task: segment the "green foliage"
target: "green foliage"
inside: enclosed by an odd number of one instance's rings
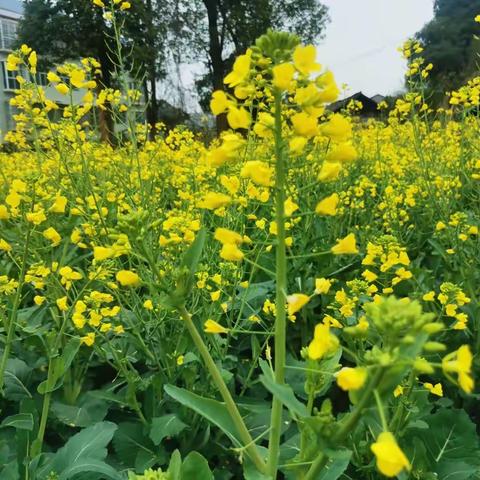
[[[107,456],[107,447],[118,427],[114,424],[110,422],[100,422],[81,431],[69,439],[65,445],[56,452],[36,473],[38,480],[42,480],[51,472],[56,472],[59,476],[59,480],[70,480],[79,474],[88,472],[89,476],[92,480],[102,476],[109,479],[116,480],[121,480],[121,477],[114,468],[104,462]]]
[[[425,49],[422,55],[428,63],[432,63],[434,67],[430,74],[432,88],[437,99],[442,96],[445,91],[456,89],[465,83],[478,69],[478,54],[480,53],[479,44],[475,36],[479,34],[478,24],[473,20],[480,11],[480,0],[435,0],[434,17],[417,35],[424,45]]]

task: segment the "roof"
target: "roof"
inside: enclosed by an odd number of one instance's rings
[[[5,10],[19,15],[23,14],[23,1],[19,0],[0,0],[0,10]]]

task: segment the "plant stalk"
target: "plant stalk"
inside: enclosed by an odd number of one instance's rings
[[[356,425],[362,414],[364,409],[367,405],[379,384],[385,371],[384,367],[380,367],[376,372],[355,407],[355,410],[342,421],[336,433],[332,436],[331,441],[332,444],[340,444],[346,438]],[[314,461],[304,478],[304,480],[316,480],[321,471],[326,465],[328,461],[328,456],[322,452],[321,452]]]
[[[261,474],[266,472],[266,464],[260,455],[255,443],[248,430],[234,400],[227,386],[224,381],[218,368],[210,354],[207,347],[192,320],[191,316],[183,305],[177,308],[184,322],[190,335],[203,359],[208,371],[210,374],[224,401],[231,418],[235,425],[241,440],[243,443],[247,454]]]
[[[275,218],[277,229],[276,264],[276,312],[274,342],[274,376],[276,384],[285,384],[286,333],[286,301],[287,279],[287,265],[285,235],[285,211],[284,207],[285,197],[286,171],[282,137],[281,92],[277,90],[275,94],[275,125],[274,129],[275,143]],[[282,420],[283,405],[280,399],[274,397],[272,402],[271,425],[269,443],[268,466],[268,474],[275,480],[277,476]]]

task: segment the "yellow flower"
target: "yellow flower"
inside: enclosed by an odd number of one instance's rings
[[[394,390],[393,394],[395,398],[403,394],[404,388],[402,385],[397,385],[397,386]]]
[[[360,389],[364,384],[367,378],[367,372],[366,368],[362,367],[358,367],[352,368],[348,367],[344,367],[337,373],[336,378],[337,384],[341,389],[345,391],[356,390]]]
[[[342,169],[342,165],[340,163],[330,162],[324,162],[318,176],[318,181],[326,181],[335,180],[339,175]]]
[[[443,389],[441,383],[438,383],[434,385],[431,383],[426,382],[423,385],[428,391],[434,395],[441,397],[443,397]]]
[[[297,70],[304,75],[308,75],[312,72],[317,71],[322,67],[316,62],[316,49],[314,45],[310,45],[304,46],[300,45],[296,47],[296,48],[293,54],[293,59],[294,65]]]
[[[92,0],[93,4],[101,8],[104,8],[105,6],[104,2],[101,0]]]
[[[64,213],[66,208],[67,200],[67,198],[63,196],[57,196],[54,201],[53,205],[50,207],[49,211],[53,213]]]
[[[126,10],[131,8],[131,3],[126,1],[124,2],[122,2],[120,6],[120,10]]]
[[[12,249],[11,245],[6,241],[5,240],[0,238],[0,251],[10,252]]]
[[[337,193],[333,193],[333,194],[325,198],[318,203],[316,207],[315,212],[320,215],[324,215],[335,216],[337,213],[337,208],[339,201],[339,197]]]
[[[203,197],[197,204],[198,207],[201,208],[213,210],[223,207],[227,205],[231,202],[231,197],[225,194],[213,192],[207,192]]]
[[[476,21],[474,22],[480,23],[480,15],[476,15],[474,19]]]
[[[368,282],[374,282],[378,277],[375,273],[367,269],[362,273],[362,277]]]
[[[314,331],[314,338],[310,343],[307,350],[309,358],[313,360],[319,360],[329,353],[336,351],[339,345],[339,341],[337,337],[330,332],[330,326],[323,324],[317,324]]]
[[[237,262],[241,261],[244,257],[243,252],[238,248],[236,244],[230,243],[224,243],[220,252],[220,257],[225,260]]]
[[[91,332],[86,335],[80,338],[82,344],[86,344],[85,345],[90,347],[94,344],[95,340],[95,333]]]
[[[247,53],[243,55],[238,56],[234,63],[232,71],[224,78],[224,83],[232,87],[236,86],[244,81],[248,77],[250,69],[251,59],[251,52],[247,50]]]
[[[343,254],[358,254],[359,251],[356,245],[356,239],[354,234],[351,233],[342,239],[338,240],[336,245],[331,248],[331,252],[336,255]]]
[[[342,143],[327,153],[325,160],[329,162],[348,163],[351,162],[357,158],[357,153],[355,149],[351,144],[347,143]]]
[[[229,104],[228,98],[225,92],[221,90],[216,90],[218,91],[213,92],[211,101],[210,102],[210,109],[214,115],[219,115],[227,111]]]
[[[352,134],[352,127],[350,121],[348,120],[340,114],[333,114],[329,119],[327,123],[323,124],[321,129],[322,133],[333,141],[338,142],[343,142],[351,138]]]
[[[38,306],[41,306],[46,300],[45,296],[35,295],[33,301],[34,299],[34,303]]]
[[[148,299],[144,301],[143,306],[145,309],[150,311],[154,308],[152,300]]]
[[[136,287],[140,285],[141,281],[139,276],[135,273],[131,271],[127,270],[122,270],[118,272],[117,271],[116,278],[117,282],[118,282],[122,285],[120,286],[132,287]]]
[[[286,217],[290,217],[295,211],[299,209],[299,206],[290,198],[292,197],[288,197],[286,201],[284,203],[284,207],[285,215]]]
[[[121,334],[125,333],[124,327],[122,325],[118,325],[113,329],[116,334]]]
[[[219,334],[224,333],[224,334],[228,333],[229,330],[221,325],[215,321],[211,319],[208,319],[204,324],[204,330],[206,333]]]
[[[26,215],[26,220],[30,222],[37,226],[44,222],[47,219],[45,214],[43,210],[40,210],[36,212],[28,212]]]
[[[94,259],[97,261],[104,261],[102,260],[113,258],[115,255],[115,251],[113,248],[109,247],[96,246],[95,248],[94,246]]]
[[[404,469],[410,470],[411,466],[410,463],[405,455],[398,445],[392,433],[388,432],[382,432],[378,437],[376,442],[371,445],[371,449],[376,458],[378,470],[384,475],[388,477],[395,477]]]
[[[215,230],[214,238],[223,244],[233,244],[240,245],[243,241],[243,237],[239,234],[231,230],[224,228],[220,227]]]
[[[273,169],[265,162],[257,160],[253,160],[251,161],[247,161],[242,167],[239,175],[243,178],[248,178],[252,180],[256,185],[263,186],[267,187],[273,185]]]
[[[180,366],[184,364],[184,355],[179,355],[177,358],[176,362],[178,366]]]
[[[61,240],[62,239],[60,235],[53,227],[50,227],[44,231],[42,235],[46,239],[52,242],[52,246],[56,246],[60,244]]]
[[[273,76],[273,85],[282,91],[290,89],[294,74],[295,70],[292,64],[288,63],[285,63],[274,66],[272,70]]]
[[[292,315],[299,311],[304,306],[309,302],[310,298],[309,296],[301,293],[298,293],[287,296],[288,312],[289,315]]]
[[[212,301],[218,301],[221,295],[221,291],[219,290],[213,292],[211,292],[210,295]]]
[[[316,279],[315,280],[315,294],[324,294],[328,293],[332,283],[331,280],[330,280],[323,278],[318,278]]]
[[[474,386],[474,381],[471,375],[471,370],[473,357],[469,345],[462,345],[458,350],[447,355],[442,360],[442,368],[445,373],[458,373],[458,381],[461,388],[467,393],[472,393]]]
[[[318,124],[317,119],[313,116],[311,116],[304,112],[300,112],[292,116],[291,119],[292,125],[294,130],[297,135],[308,138],[316,136],[318,133]]]
[[[247,110],[242,107],[241,108],[231,107],[227,115],[227,119],[229,124],[232,129],[248,129],[251,122],[251,118],[250,114]]]
[[[29,64],[31,73],[36,73],[37,61],[38,61],[36,52],[34,51],[32,51],[29,56],[28,59]]]
[[[56,300],[56,303],[60,311],[67,311],[68,309],[67,300],[67,296],[65,296]]]
[[[4,205],[0,205],[0,220],[8,220],[10,216],[10,215],[6,206]]]
[[[55,89],[62,95],[67,95],[69,92],[70,91],[68,87],[65,83],[61,83],[57,85],[56,84]]]
[[[434,291],[430,291],[423,295],[422,299],[425,301],[430,302],[434,301],[435,299],[435,293]]]

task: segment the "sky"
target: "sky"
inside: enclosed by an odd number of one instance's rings
[[[331,20],[326,29],[325,37],[318,45],[318,61],[333,72],[339,86],[346,82],[350,88],[346,95],[350,95],[359,91],[370,96],[377,94],[387,95],[395,93],[402,89],[405,64],[397,49],[406,39],[412,36],[433,17],[433,0],[321,0],[328,7]]]
[[[433,0],[320,0],[328,7],[331,20],[327,26],[324,39],[317,44],[317,61],[333,72],[339,86],[345,83],[349,85],[349,89],[343,92],[341,96],[348,96],[359,91],[370,96],[377,94],[385,95],[398,93],[403,87],[406,64],[397,49],[403,42],[421,29],[433,16]],[[164,82],[159,86],[160,96],[190,112],[200,112],[193,79],[203,72],[202,64],[182,64],[171,80],[174,84],[181,85],[180,91],[185,92],[184,98],[172,98],[172,84]]]

